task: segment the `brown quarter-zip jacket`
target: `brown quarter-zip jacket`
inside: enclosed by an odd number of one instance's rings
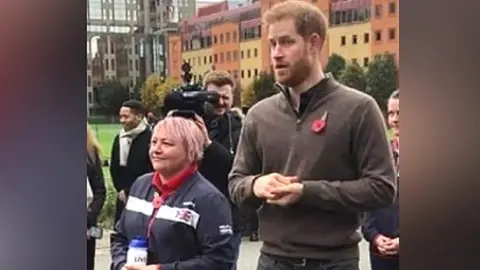
[[[396,190],[396,181],[391,151],[386,133],[386,127],[380,109],[372,97],[359,91],[347,87],[337,82],[332,77],[314,86],[314,94],[303,115],[299,115],[293,108],[286,93],[282,92],[261,101],[251,108],[245,119],[230,177],[229,190],[233,201],[240,207],[257,203],[262,205],[259,210],[259,234],[264,243],[262,252],[273,255],[297,258],[326,259],[328,260],[358,258],[358,242],[362,239],[357,230],[360,224],[362,212],[388,206],[394,201]],[[257,199],[252,192],[252,183],[257,177],[275,172],[288,176],[298,176],[304,184],[304,190],[300,201],[292,205],[285,207],[268,204]],[[312,126],[314,121],[321,119],[327,112],[326,125],[321,132],[314,132]]]

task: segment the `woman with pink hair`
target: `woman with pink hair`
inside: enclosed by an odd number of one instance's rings
[[[150,158],[155,172],[139,177],[132,186],[125,209],[116,227],[111,239],[112,269],[117,270],[171,270],[175,269],[194,270],[219,270],[230,269],[234,263],[234,251],[230,242],[232,234],[232,216],[229,201],[207,180],[198,171],[198,163],[202,158],[207,139],[204,133],[193,120],[177,117],[167,117],[156,125],[153,131],[150,149]],[[142,266],[126,263],[129,241],[139,237],[146,239],[148,243],[147,265]]]

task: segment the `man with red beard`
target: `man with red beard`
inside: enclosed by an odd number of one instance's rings
[[[398,192],[397,194],[397,200],[389,207],[370,212],[365,213],[364,218],[364,223],[362,227],[362,232],[365,238],[370,244],[370,261],[372,270],[399,270],[399,209]],[[391,144],[393,155],[397,170],[397,176],[399,179],[399,90],[393,92],[388,101],[387,110],[387,121],[389,126],[393,132],[393,137]]]
[[[359,270],[359,243],[362,235],[356,230],[360,225],[362,213],[391,205],[396,197],[396,177],[383,117],[378,105],[371,96],[341,84],[332,77],[323,73],[320,59],[327,33],[327,21],[321,11],[310,2],[290,0],[277,4],[264,14],[274,71],[280,92],[255,104],[245,117],[234,163],[230,175],[229,190],[233,200],[239,207],[259,207],[259,237],[263,244],[257,270],[320,269]]]

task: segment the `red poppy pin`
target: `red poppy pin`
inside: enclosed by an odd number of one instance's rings
[[[328,112],[324,112],[324,113],[320,119],[313,121],[312,126],[312,131],[317,134],[320,134],[325,129],[326,125],[327,118],[328,114]]]

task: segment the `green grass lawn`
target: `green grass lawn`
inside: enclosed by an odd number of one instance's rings
[[[118,124],[93,124],[92,127],[96,134],[100,144],[101,144],[103,153],[104,159],[108,159],[110,158],[111,148],[113,141],[113,140],[116,135],[120,130],[121,126]]]

